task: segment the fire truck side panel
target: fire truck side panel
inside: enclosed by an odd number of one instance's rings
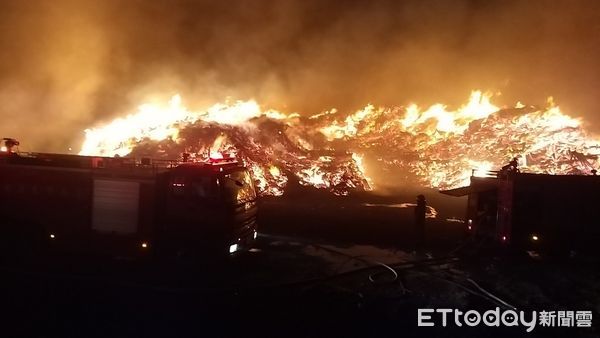
[[[151,239],[157,208],[155,200],[155,179],[118,179],[99,176],[89,169],[82,169],[38,166],[0,165],[0,212],[2,216],[1,226],[7,231],[25,231],[29,233],[41,233],[56,249],[69,251],[124,254],[139,253],[141,243]]]
[[[160,219],[159,214],[161,206],[158,201],[160,192],[157,189],[157,179],[151,181],[141,182],[140,185],[138,225],[138,236],[141,241],[151,241],[155,233],[154,229],[157,226]]]
[[[499,179],[497,186],[498,187],[497,194],[497,206],[496,210],[497,214],[496,219],[496,237],[501,241],[510,241],[512,234],[512,224],[513,202],[514,198],[513,181],[505,179]]]
[[[600,202],[600,177],[590,176],[559,176],[523,174],[515,178],[513,237],[521,243],[530,242],[533,235],[538,236],[537,245],[569,248],[594,248],[600,238],[600,224],[597,213]]]
[[[140,182],[120,180],[94,179],[93,184],[93,201],[92,224],[92,229],[98,233],[121,234],[132,234],[136,232],[138,227],[139,206],[140,194]]]
[[[112,254],[133,256],[142,255],[149,251],[152,241],[153,228],[157,224],[156,215],[157,206],[155,200],[156,179],[152,177],[128,177],[120,175],[115,177],[107,176],[105,172],[96,173],[93,182],[93,195],[92,202],[93,208],[90,215],[90,232],[88,237],[90,241],[90,250],[97,253],[106,254]]]
[[[5,226],[34,227],[42,231],[48,236],[53,235],[58,239],[80,237],[88,232],[90,219],[92,188],[92,183],[89,171],[85,170],[66,170],[59,168],[54,168],[23,166],[4,166],[0,167],[0,197],[2,202],[0,208]]]
[[[468,211],[468,217],[473,220],[475,230],[486,223],[486,215],[490,210],[494,212],[495,237],[497,241],[517,247],[530,248],[550,248],[562,251],[574,249],[594,250],[600,240],[600,223],[598,219],[598,208],[600,204],[600,176],[568,175],[552,175],[520,173],[500,178],[482,178],[472,177],[471,181]]]

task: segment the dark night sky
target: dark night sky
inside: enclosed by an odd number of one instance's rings
[[[310,0],[236,1],[78,1],[54,0],[39,1],[1,0],[0,7],[0,135],[18,137],[28,150],[63,151],[68,144],[78,149],[83,129],[127,113],[144,101],[166,98],[179,91],[188,107],[197,108],[231,97],[238,99],[254,98],[265,106],[304,113],[314,113],[335,107],[343,111],[359,108],[370,102],[379,105],[398,105],[414,102],[424,105],[440,102],[456,105],[465,101],[471,89],[479,88],[504,94],[494,102],[511,105],[518,100],[531,104],[541,104],[551,94],[564,110],[600,125],[600,101],[597,97],[600,85],[600,1],[314,1]]]

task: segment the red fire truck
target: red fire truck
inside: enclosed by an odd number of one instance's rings
[[[0,244],[5,251],[33,251],[49,249],[119,255],[130,255],[154,253],[163,254],[185,252],[233,253],[248,247],[257,236],[257,196],[253,180],[245,167],[230,159],[198,163],[190,162],[127,158],[116,158],[59,154],[14,152],[15,140],[8,139],[0,154]]]
[[[598,220],[598,209],[600,205],[600,176],[592,175],[562,175],[532,174],[516,172],[506,173],[496,171],[486,173],[480,177],[472,176],[469,186],[443,191],[442,193],[453,196],[468,196],[466,222],[467,231],[481,238],[493,239],[499,243],[521,248],[537,248],[590,251],[597,252],[597,246],[600,239],[600,228]]]

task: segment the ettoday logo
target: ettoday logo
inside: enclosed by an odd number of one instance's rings
[[[564,327],[591,327],[592,315],[592,311],[539,311],[531,311],[529,314],[523,311],[509,310],[502,311],[497,307],[482,313],[475,310],[469,310],[464,312],[456,309],[418,309],[418,326],[425,327],[430,327],[438,325],[445,327],[453,321],[455,326],[460,327],[466,326],[471,327],[482,325],[493,327],[498,327],[502,326],[511,327],[517,327],[521,326],[525,328],[526,332],[530,332],[534,330],[538,324],[542,326],[549,327],[561,326]]]

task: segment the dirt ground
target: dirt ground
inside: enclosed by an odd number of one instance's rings
[[[327,199],[290,197],[277,199],[264,199],[261,203],[261,232],[254,248],[223,261],[182,259],[159,264],[121,259],[70,257],[50,258],[19,265],[5,263],[1,266],[0,295],[2,310],[0,331],[4,337],[198,337],[232,337],[249,336],[272,337],[308,337],[491,336],[554,336],[599,337],[598,318],[600,311],[600,274],[597,259],[589,256],[557,257],[521,252],[481,252],[464,245],[464,224],[446,219],[461,217],[461,202],[445,202],[436,196],[429,199],[439,216],[428,221],[429,257],[423,253],[412,253],[411,228],[411,209],[392,206],[412,201],[413,193],[392,197],[365,196]],[[527,334],[524,328],[444,327],[417,327],[417,308],[447,308],[488,310],[505,304],[524,310],[593,310],[593,328],[538,328]],[[486,296],[479,287],[495,297]]]

